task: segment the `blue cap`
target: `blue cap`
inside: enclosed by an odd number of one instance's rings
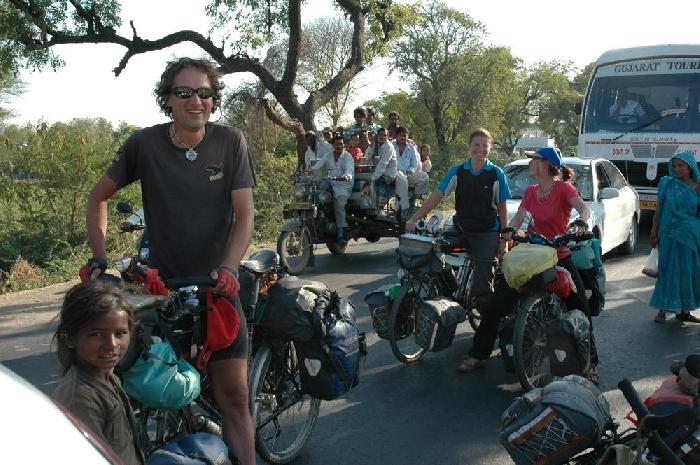
[[[563,163],[562,162],[562,155],[560,150],[555,147],[544,146],[540,148],[534,153],[526,155],[531,158],[541,158],[546,160],[550,163],[557,168],[561,168]]]

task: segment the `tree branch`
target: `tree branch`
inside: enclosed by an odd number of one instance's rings
[[[287,58],[284,72],[279,84],[281,89],[292,94],[292,88],[297,76],[299,57],[301,46],[301,0],[290,0],[288,9],[289,32]]]
[[[321,88],[311,93],[304,104],[304,108],[307,114],[314,114],[317,109],[325,104],[346,85],[360,72],[364,69],[363,64],[363,60],[365,28],[365,15],[360,8],[358,2],[351,0],[336,0],[336,3],[348,14],[353,25],[350,56],[344,68],[343,68]]]
[[[269,119],[275,124],[290,132],[294,133],[297,136],[303,136],[305,131],[302,123],[297,120],[292,120],[285,118],[273,109],[268,99],[264,98],[260,98],[260,103]]]

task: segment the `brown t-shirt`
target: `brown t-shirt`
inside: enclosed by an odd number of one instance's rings
[[[125,465],[143,465],[144,457],[137,443],[135,422],[133,412],[117,376],[111,375],[109,383],[103,383],[73,365],[60,380],[56,389],[53,394],[53,398],[84,423],[103,443],[107,445],[121,458]]]
[[[162,277],[180,277],[206,274],[220,264],[228,243],[229,235],[233,222],[231,190],[254,187],[255,182],[251,159],[245,138],[239,129],[208,123],[205,137],[195,148],[198,154],[197,160],[190,161],[185,158],[185,150],[174,145],[169,136],[167,123],[135,131],[120,148],[106,174],[121,188],[137,180],[141,182],[142,198],[150,245],[149,266],[159,269]]]

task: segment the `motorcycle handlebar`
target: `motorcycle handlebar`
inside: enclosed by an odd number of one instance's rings
[[[658,420],[654,421],[652,415],[649,421],[645,419],[650,415],[648,410],[641,400],[636,390],[633,386],[629,379],[626,378],[618,383],[618,387],[631,407],[643,427],[648,429],[651,433],[648,444],[652,452],[660,456],[666,465],[683,465],[683,463],[660,437],[656,428],[669,422],[670,415],[662,417]]]

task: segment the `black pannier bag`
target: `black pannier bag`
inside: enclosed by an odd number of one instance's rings
[[[562,314],[560,318],[552,322],[547,328],[547,348],[551,373],[556,376],[563,376],[571,374],[584,374],[590,366],[591,338],[590,323],[588,318],[581,310],[574,309]]]
[[[417,344],[427,350],[438,352],[448,347],[453,343],[457,325],[466,320],[467,311],[462,306],[450,299],[446,298],[440,298],[421,302],[420,307],[419,315],[416,325],[415,339]]]
[[[339,298],[335,292],[327,291],[319,295],[314,308],[312,317],[315,334],[311,340],[304,342],[295,342],[303,391],[311,396],[325,400],[333,400],[358,385],[367,352],[367,347],[364,333],[359,333],[355,319],[355,310],[351,303],[344,299]]]
[[[513,355],[513,339],[516,316],[514,315],[508,315],[500,321],[498,329],[499,345],[501,356],[504,366],[505,371],[509,373],[514,373],[515,369]]]
[[[271,336],[298,342],[305,342],[315,338],[315,332],[312,322],[312,313],[318,297],[322,292],[328,292],[328,287],[323,283],[315,281],[304,280],[291,276],[287,276],[282,278],[269,289],[265,309],[259,323]]]
[[[371,292],[365,296],[365,302],[368,304],[370,317],[371,315],[374,330],[379,338],[388,340],[390,337],[389,324],[393,301],[388,294],[389,290],[397,285],[391,284],[380,288]]]
[[[399,240],[399,246],[397,250],[397,260],[400,267],[406,270],[413,271],[420,270],[429,273],[436,273],[442,270],[443,266],[443,262],[438,256],[435,251],[432,238],[413,235],[402,235]]]
[[[516,465],[559,465],[580,452],[598,444],[607,425],[612,422],[607,401],[593,383],[580,376],[570,375],[549,384],[543,388],[537,388],[516,399],[504,412],[501,417],[502,428],[498,438]]]

